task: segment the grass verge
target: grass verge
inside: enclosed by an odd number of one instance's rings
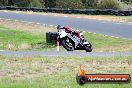
[[[132,75],[132,69],[131,71],[132,65],[132,57],[121,57],[123,56],[117,57],[108,58],[98,57],[24,57],[20,58],[16,57],[6,57],[0,56],[0,87],[3,88],[81,88],[76,82],[76,78],[75,78],[77,71],[77,67],[81,64],[86,71],[90,74],[104,74],[108,73],[110,74],[115,73],[113,74],[123,73],[121,74],[126,73]],[[132,84],[132,83],[128,84],[90,84],[82,86],[81,87],[83,88],[103,88],[101,87],[108,88],[131,88]]]
[[[94,51],[99,52],[97,51],[110,52],[117,52],[128,51],[132,51],[132,40],[130,40],[119,38],[114,38],[109,36],[105,36],[100,34],[89,33],[87,32],[83,35],[85,35],[86,39],[90,41],[93,45],[94,49]]]
[[[44,34],[36,35],[31,33],[18,30],[6,28],[4,27],[0,27],[0,49],[5,49],[3,50],[10,48],[13,50],[22,49],[31,49],[44,48],[48,48],[46,47],[51,46],[46,44],[46,43]],[[39,45],[40,45],[42,46],[39,47]],[[37,48],[32,48],[35,47]],[[38,47],[37,46],[38,43]],[[52,46],[53,48],[53,45]]]

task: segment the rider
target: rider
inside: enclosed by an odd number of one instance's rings
[[[73,29],[69,27],[61,26],[63,25],[59,25],[58,24],[57,29],[65,29],[66,32],[69,32],[67,31],[72,32]]]
[[[60,25],[59,26],[58,24],[57,29],[65,29],[65,31],[71,33],[75,35],[79,38],[80,38],[79,32],[74,30],[75,29],[69,28],[71,27],[67,27]]]

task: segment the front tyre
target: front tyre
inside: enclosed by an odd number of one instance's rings
[[[67,38],[65,39],[63,39],[62,42],[62,46],[68,51],[73,51],[74,50],[74,46],[71,39]]]
[[[86,52],[92,52],[92,48],[93,50],[91,43],[84,45],[84,48]]]

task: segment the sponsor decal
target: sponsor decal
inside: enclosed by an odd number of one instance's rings
[[[82,68],[80,65],[78,69],[78,75],[77,73],[76,79],[78,84],[82,85],[88,83],[86,84],[91,83],[98,83],[102,84],[107,83],[119,84],[124,83],[130,83],[131,79],[131,76],[128,74],[86,74],[86,71],[83,69]]]

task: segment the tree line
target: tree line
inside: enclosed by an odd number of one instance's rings
[[[119,9],[126,8],[127,5],[132,6],[132,0],[0,0],[0,6],[9,6],[24,7],[31,7],[46,8],[53,8],[68,9]]]

